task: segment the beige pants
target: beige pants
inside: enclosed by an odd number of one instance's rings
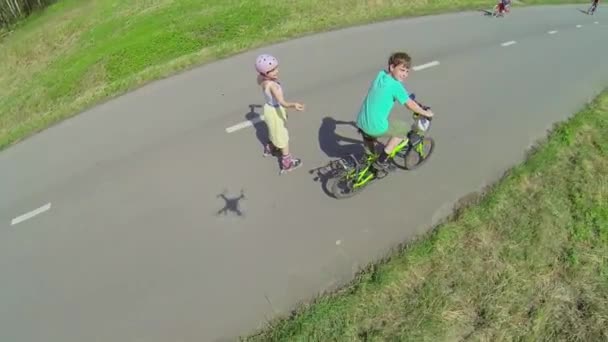
[[[284,148],[288,146],[289,138],[287,127],[287,114],[285,108],[281,106],[275,107],[265,104],[263,112],[265,122],[268,128],[269,132],[269,138],[272,143],[276,147],[280,149]]]

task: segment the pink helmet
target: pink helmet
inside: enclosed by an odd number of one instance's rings
[[[268,54],[263,54],[258,56],[256,60],[255,65],[256,70],[260,73],[265,74],[269,71],[272,70],[277,67],[279,63],[277,59],[273,56]]]

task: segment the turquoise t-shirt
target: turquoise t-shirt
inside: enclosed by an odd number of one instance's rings
[[[370,87],[367,95],[363,102],[357,117],[357,125],[366,133],[373,136],[379,136],[385,133],[389,127],[389,117],[395,101],[403,105],[409,98],[409,94],[402,83],[390,75],[386,70],[382,70],[377,75]]]

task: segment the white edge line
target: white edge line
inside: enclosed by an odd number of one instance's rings
[[[551,30],[553,31],[549,31],[548,34],[554,34],[558,32],[557,30]]]
[[[415,71],[423,70],[428,68],[436,66],[440,64],[438,60],[437,62],[436,60],[425,64],[424,64],[416,66],[415,65],[412,69]]]
[[[507,41],[509,42],[505,42],[500,45],[502,46],[507,46],[512,45],[516,43],[516,41]]]
[[[227,128],[224,130],[228,133],[232,133],[234,132],[253,125],[259,122],[263,121],[263,115],[260,115],[260,116],[253,119],[242,122]]]
[[[15,225],[31,218],[44,212],[49,210],[51,207],[51,203],[47,203],[47,204],[34,210],[15,218],[11,221],[11,225]]]
[[[226,133],[232,133],[239,130],[249,127],[255,124],[264,120],[263,114],[253,119],[241,122],[225,129]],[[414,71],[418,71],[433,67],[440,65],[440,62],[436,60],[425,64],[415,66],[412,68]]]

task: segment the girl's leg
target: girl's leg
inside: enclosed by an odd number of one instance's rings
[[[264,114],[265,118],[264,122],[268,130],[268,140],[265,145],[263,155],[265,157],[273,155],[278,157],[280,151],[276,144],[279,136],[278,128],[281,120],[278,115],[277,109],[265,103],[264,108]]]
[[[265,122],[269,131],[269,142],[265,145],[264,152],[264,156],[278,155],[280,151],[280,174],[290,171],[298,167],[302,164],[301,160],[291,156],[289,149],[289,136],[286,125],[286,117],[287,117],[285,109],[281,107],[278,108],[265,104],[264,108]]]
[[[264,154],[263,152],[264,157],[273,156],[277,156],[279,150],[270,140],[265,144],[264,149]]]
[[[289,147],[287,144],[285,147],[281,149],[282,154],[281,159],[281,173],[291,171],[302,165],[301,159],[297,158],[294,158],[289,152]]]

